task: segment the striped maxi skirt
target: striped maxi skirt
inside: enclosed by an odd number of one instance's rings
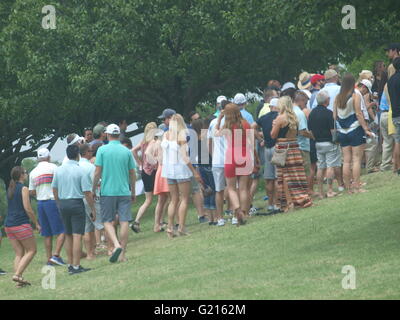
[[[303,164],[303,159],[297,140],[282,139],[278,139],[275,148],[278,150],[283,150],[288,149],[285,167],[277,167],[278,198],[281,210],[285,210],[288,209],[290,204],[293,204],[295,208],[305,208],[312,205],[312,201],[308,193],[308,187],[307,178]]]

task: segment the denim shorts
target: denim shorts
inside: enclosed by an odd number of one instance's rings
[[[168,185],[172,185],[180,183],[191,182],[192,180],[191,178],[183,179],[171,179],[167,178],[167,183]]]

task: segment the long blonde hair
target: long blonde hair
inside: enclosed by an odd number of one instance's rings
[[[186,138],[188,134],[188,130],[183,118],[182,115],[178,114],[174,114],[171,118],[169,124],[168,136],[168,140],[185,141],[186,143]]]
[[[241,114],[240,109],[236,104],[232,103],[226,105],[224,111],[225,121],[223,129],[224,128],[228,129],[232,129],[235,124],[238,128],[242,129],[243,127],[242,123],[243,119]]]
[[[145,127],[144,132],[144,136],[142,141],[141,142],[142,145],[150,142],[154,139],[157,127],[157,124],[154,122],[149,122]]]
[[[289,96],[282,96],[278,101],[278,107],[280,110],[280,114],[286,114],[287,119],[289,123],[289,128],[293,130],[297,130],[298,126],[298,120],[296,115],[293,109],[293,105],[292,100]]]

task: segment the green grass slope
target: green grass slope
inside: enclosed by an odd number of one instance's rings
[[[17,289],[11,281],[13,252],[7,239],[3,239],[3,244],[0,250],[0,267],[9,271],[8,275],[0,277],[0,299],[400,299],[400,254],[400,211],[398,205],[400,178],[389,173],[379,173],[362,177],[367,183],[367,193],[351,196],[346,195],[317,202],[313,208],[267,217],[256,217],[249,219],[248,224],[238,228],[229,224],[221,228],[197,223],[197,215],[194,209],[189,209],[188,230],[192,236],[169,239],[165,233],[156,234],[152,232],[153,210],[147,212],[142,224],[142,233],[136,235],[131,232],[126,263],[110,264],[104,255],[91,262],[83,260],[81,265],[95,269],[86,273],[72,276],[68,275],[66,268],[56,267],[56,290],[44,290],[41,285],[43,275],[41,269],[45,261],[43,240],[38,236],[38,253],[25,274],[25,278],[33,282],[31,287]],[[345,265],[355,266],[356,274],[356,290],[346,290],[342,288],[342,279],[346,276],[340,272]],[[262,199],[263,193],[260,189],[256,199]],[[258,200],[256,204],[261,207],[264,201]]]

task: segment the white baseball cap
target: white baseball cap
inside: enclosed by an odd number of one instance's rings
[[[221,104],[222,102],[223,101],[228,99],[224,96],[220,96],[216,98],[218,99],[216,100],[217,104]]]
[[[363,79],[360,83],[367,87],[370,93],[372,94],[372,85],[371,81],[367,80],[368,79]]]
[[[281,91],[285,91],[287,89],[291,88],[296,89],[295,83],[294,85],[292,82],[287,82],[282,86]]]
[[[115,135],[120,134],[120,129],[118,125],[115,124],[111,124],[107,126],[105,133],[108,134]]]
[[[275,107],[279,106],[278,105],[279,98],[278,100],[278,98],[274,98],[270,100],[270,106]]]
[[[42,159],[46,158],[50,156],[50,151],[46,148],[42,148],[37,151],[37,157],[38,159]]]
[[[246,103],[247,103],[247,99],[246,98],[242,93],[237,93],[239,94],[236,94],[234,98],[233,103],[237,105],[242,105]]]
[[[300,92],[302,92],[306,94],[309,100],[310,99],[311,99],[312,94],[311,93],[309,90],[300,90]]]

